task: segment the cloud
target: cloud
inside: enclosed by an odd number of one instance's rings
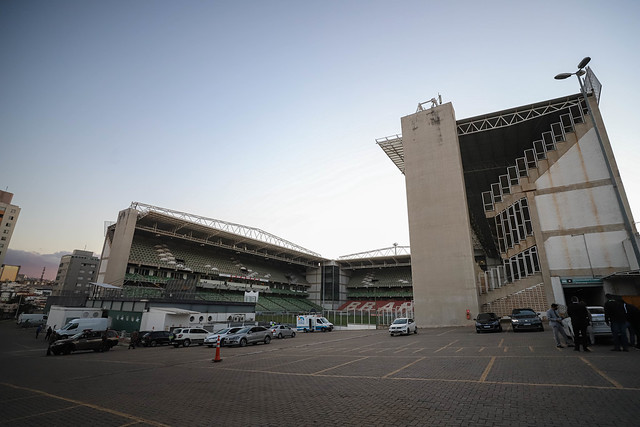
[[[43,268],[45,268],[45,273],[44,278],[50,280],[54,280],[56,276],[61,257],[71,253],[63,251],[50,254],[42,254],[35,252],[8,249],[5,257],[4,264],[9,265],[15,265],[20,266],[20,273],[30,277],[40,278]]]

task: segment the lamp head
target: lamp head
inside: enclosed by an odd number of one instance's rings
[[[589,57],[584,57],[580,62],[577,67],[580,71],[582,69],[590,62],[591,58]]]
[[[572,73],[559,73],[561,74],[557,74],[554,78],[557,80],[563,80],[568,78],[572,76],[574,74]]]

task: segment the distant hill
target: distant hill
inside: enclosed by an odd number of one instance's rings
[[[64,251],[51,254],[42,254],[35,252],[8,249],[4,261],[5,265],[16,265],[20,266],[20,274],[24,274],[29,277],[38,278],[42,275],[42,268],[46,268],[44,278],[50,280],[55,280],[61,257],[72,252]]]

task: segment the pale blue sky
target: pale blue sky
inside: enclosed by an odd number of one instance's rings
[[[85,248],[101,254],[104,221],[115,220],[118,211],[136,201],[260,228],[329,257],[409,243],[404,178],[375,143],[375,139],[400,132],[400,117],[414,112],[417,104],[439,94],[453,104],[459,119],[578,92],[576,80],[553,81],[554,74],[573,71],[583,56],[592,56],[591,66],[603,84],[601,109],[636,220],[640,220],[639,153],[636,125],[640,55],[639,1],[436,2],[418,1],[256,1],[234,2],[192,1],[82,1],[5,1],[0,3],[0,188],[9,190],[22,211],[10,248],[46,254]]]

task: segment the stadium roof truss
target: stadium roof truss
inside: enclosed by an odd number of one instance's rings
[[[572,96],[560,98],[530,105],[474,117],[457,121],[457,132],[459,136],[510,126],[519,123],[576,106],[580,106],[582,99],[581,95],[572,95]],[[405,169],[403,148],[401,135],[396,135],[375,139],[377,143],[403,174]]]
[[[136,202],[132,202],[130,208],[137,210],[139,214],[136,228],[162,235],[179,238],[199,243],[203,245],[209,245],[293,263],[317,267],[318,263],[326,261],[321,255],[262,230],[233,223],[200,216]],[[158,224],[165,224],[169,227],[162,227]]]
[[[342,256],[338,258],[338,262],[345,268],[356,269],[360,269],[376,267],[386,267],[411,266],[410,246],[399,246],[395,245],[391,247]]]

